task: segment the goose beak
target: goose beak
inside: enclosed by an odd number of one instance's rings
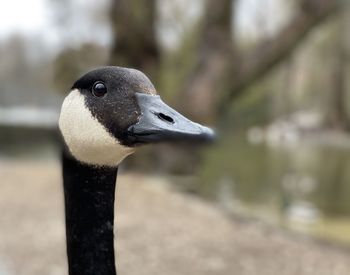
[[[141,115],[138,122],[128,128],[128,136],[131,142],[135,144],[160,142],[167,141],[198,141],[206,142],[214,140],[215,135],[214,131],[209,128],[194,122],[186,118],[163,102],[159,96],[140,93],[136,93],[137,100],[141,111]]]

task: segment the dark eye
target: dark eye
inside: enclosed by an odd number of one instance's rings
[[[101,97],[105,95],[107,93],[107,89],[104,83],[100,82],[97,82],[93,85],[92,90],[92,94],[97,97]]]

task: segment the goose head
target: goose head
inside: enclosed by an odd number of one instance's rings
[[[190,140],[203,141],[212,139],[214,134],[212,130],[189,120],[163,102],[157,94],[156,90],[150,80],[140,71],[133,69],[112,66],[95,69],[89,72],[77,80],[63,102],[59,120],[59,127],[66,145],[71,155],[80,162],[97,166],[116,166],[128,155],[134,152],[138,145],[166,141]]]

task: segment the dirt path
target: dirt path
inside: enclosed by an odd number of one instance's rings
[[[238,275],[293,275],[313,274],[320,275],[350,275],[350,254],[342,250],[325,246],[300,238],[294,239],[285,234],[251,223],[230,220],[220,211],[211,205],[186,195],[173,191],[170,185],[164,183],[164,179],[147,177],[139,175],[123,175],[118,179],[117,198],[117,242],[118,270],[120,275],[177,275],[181,274],[202,275],[212,274],[225,275],[233,274]],[[62,195],[59,165],[56,161],[38,162],[0,160],[0,275],[66,275],[66,268]]]

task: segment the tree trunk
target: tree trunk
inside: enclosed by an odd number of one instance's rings
[[[339,23],[339,28],[336,34],[335,49],[334,66],[332,76],[332,86],[333,88],[331,92],[330,113],[330,123],[332,127],[342,130],[349,130],[350,127],[348,115],[346,109],[347,109],[346,90],[346,72],[347,68],[346,64],[347,56],[344,35],[347,26],[342,22]]]
[[[200,37],[198,44],[197,63],[186,84],[183,93],[186,100],[182,102],[185,112],[195,119],[208,122],[212,119],[215,112],[217,97],[220,91],[220,84],[224,79],[228,64],[227,60],[231,60],[232,48],[231,33],[232,17],[233,15],[232,10],[236,1],[228,0],[217,1],[215,0],[208,0],[206,6]]]
[[[113,0],[111,10],[111,18],[113,35],[113,39],[110,60],[111,65],[125,66],[140,69],[152,78],[156,77],[157,68],[159,64],[160,52],[156,37],[155,25],[156,15],[156,0]]]

